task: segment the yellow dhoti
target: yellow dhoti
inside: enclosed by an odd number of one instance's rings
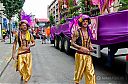
[[[25,81],[28,81],[30,79],[32,72],[32,57],[31,53],[24,53],[26,54],[22,54],[18,55],[17,68],[20,73],[21,77],[23,77],[24,82]]]
[[[94,66],[93,65],[91,56],[83,54],[80,54],[76,53],[75,56],[75,67],[74,80],[76,83],[80,83],[79,82],[82,78],[84,74],[85,76],[86,84],[96,84],[96,82],[94,70]]]

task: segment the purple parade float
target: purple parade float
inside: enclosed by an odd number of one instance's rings
[[[115,56],[126,56],[128,53],[126,54],[121,54],[115,55],[118,49],[123,48],[128,48],[128,10],[123,10],[125,11],[121,11],[104,15],[97,16],[95,17],[91,17],[91,22],[92,22],[89,28],[90,31],[89,34],[91,37],[92,42],[94,46],[93,46],[96,51],[96,52],[92,54],[94,56],[100,58],[101,56],[101,50],[106,47],[108,48],[108,64],[111,66]],[[71,39],[73,31],[79,28],[77,21],[80,16],[80,15],[71,19],[65,23],[58,26],[55,26],[51,27],[51,42],[55,44],[53,45],[58,49],[67,53],[72,52],[69,50],[74,48],[71,45]]]
[[[96,30],[97,34],[97,40],[96,40],[92,38],[92,40],[94,44],[103,45],[115,44],[116,43],[126,42],[128,41],[127,37],[128,39],[128,17],[126,17],[128,14],[128,10],[124,10],[126,11],[122,11],[118,12],[105,15],[101,16],[103,15],[99,16],[93,17],[90,18],[95,18],[97,21],[97,32]],[[75,31],[78,27],[77,21],[80,16],[79,16],[72,18],[70,21],[64,24],[59,25],[58,27],[56,26],[51,27],[51,40],[54,40],[56,35],[60,35],[62,33],[67,37],[70,39],[71,39],[71,36],[73,32],[74,29]]]

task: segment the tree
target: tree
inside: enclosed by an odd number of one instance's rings
[[[69,18],[73,18],[71,17],[75,16],[79,15],[78,10],[80,7],[81,6],[76,6],[76,0],[69,0],[69,10],[68,8],[69,14],[66,16]]]
[[[50,26],[55,24],[55,22],[54,17],[51,13],[49,17],[50,22]]]
[[[67,21],[63,18],[60,20],[60,24],[62,24],[66,22]]]
[[[4,9],[4,14],[7,18],[9,20],[9,24],[10,38],[10,44],[11,42],[11,30],[10,25],[11,19],[14,15],[18,13],[19,15],[21,8],[22,10],[23,5],[25,1],[26,0],[2,0],[1,3],[2,1],[5,11]]]
[[[81,4],[79,4],[81,7],[81,13],[90,15],[90,8],[91,4],[90,6],[90,0],[80,0],[79,3]]]
[[[18,22],[16,20],[15,23],[16,29],[18,26]]]

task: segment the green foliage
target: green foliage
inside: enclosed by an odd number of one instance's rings
[[[80,4],[77,4],[81,7],[80,8],[79,12],[83,14],[87,14],[87,15],[91,16],[99,14],[100,10],[99,12],[98,8],[99,10],[98,6],[95,6],[91,4],[91,0],[79,0],[78,3]]]
[[[70,7],[69,10],[69,15],[68,13],[67,18],[73,18],[71,17],[79,15],[79,10],[80,6],[72,6],[74,7]]]
[[[68,14],[67,17],[68,18],[72,18],[72,14]]]
[[[0,0],[1,3],[3,3],[3,0]]]
[[[74,4],[73,0],[69,0],[69,7],[73,7]]]
[[[72,14],[73,12],[73,7],[70,7],[69,10],[69,14]]]
[[[61,13],[62,17],[70,18],[74,17],[75,16],[79,15],[78,9],[79,11],[80,6],[75,6],[74,1],[75,0],[68,0],[69,8],[65,10]],[[65,18],[62,18],[60,22],[61,24],[65,22],[67,22],[63,19]]]
[[[49,17],[50,23],[52,25],[56,24],[55,23],[54,17],[51,13]]]
[[[17,14],[19,14],[21,9],[22,9],[23,5],[25,1],[26,0],[1,0],[1,1],[3,4],[5,10],[3,11],[5,16],[7,17],[8,20],[9,18],[9,24],[10,38],[10,44],[11,42],[11,26],[10,22],[12,17],[16,15],[15,14],[19,13]]]
[[[75,12],[75,16],[78,16],[80,14],[77,10],[77,12]]]
[[[119,11],[128,9],[128,0],[120,0],[120,4],[122,4],[122,7],[119,8]]]
[[[26,0],[2,0],[3,5],[5,9],[4,12],[5,16],[10,20],[15,14],[19,13],[22,8],[25,1]]]
[[[62,24],[66,22],[67,21],[63,18],[60,20],[60,24]]]
[[[81,12],[84,14],[90,15],[90,11],[91,5],[90,4],[90,0],[79,0],[82,2],[80,4],[81,8]]]
[[[79,11],[76,9],[80,8],[78,6],[74,6],[74,0],[69,0],[69,11],[68,9],[69,13],[67,16],[67,18],[73,18],[71,17],[75,16],[75,12]]]
[[[85,0],[79,0],[79,5],[81,9],[81,13],[84,13],[85,11]]]

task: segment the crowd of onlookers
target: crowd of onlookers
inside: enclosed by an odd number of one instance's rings
[[[37,28],[32,29],[31,27],[30,31],[34,38],[35,39],[39,39],[43,42],[41,43],[44,44],[48,42],[50,42],[50,34],[46,34],[48,33],[42,28],[41,29]],[[10,35],[10,34],[9,30],[5,29],[2,29],[2,38],[1,42],[5,42],[7,38],[8,39]],[[16,29],[15,31],[11,31],[11,35],[12,37],[16,35],[14,34],[18,31]]]
[[[30,29],[31,32],[35,40],[36,39],[40,39],[42,42],[42,44],[45,44],[50,41],[49,37],[50,39],[50,34],[49,36],[43,28],[39,29],[40,28],[35,28],[34,30]]]
[[[11,31],[11,32],[8,30],[4,28],[3,28],[1,32],[2,34],[2,38],[1,42],[5,42],[10,36],[10,32],[12,37],[13,37],[17,31]]]
[[[2,29],[2,38],[1,42],[5,42],[5,40],[9,38],[9,36],[10,32],[6,29]]]

